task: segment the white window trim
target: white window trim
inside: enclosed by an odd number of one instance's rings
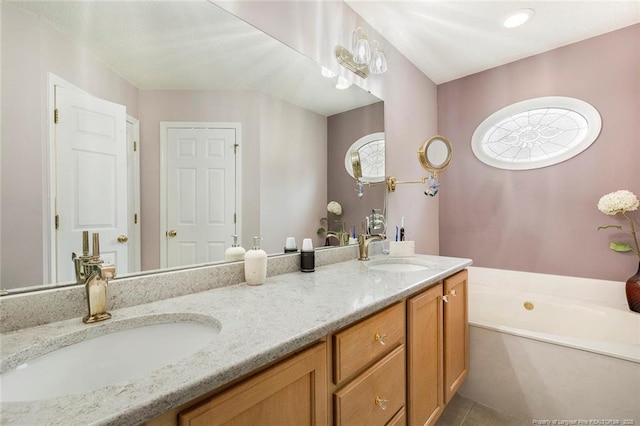
[[[602,125],[602,119],[597,110],[590,104],[579,99],[567,97],[551,96],[530,99],[512,104],[495,112],[485,119],[477,128],[472,137],[471,144],[474,155],[482,162],[493,167],[510,170],[526,170],[546,167],[560,163],[574,157],[588,148],[599,136]],[[578,144],[557,155],[532,161],[521,161],[515,162],[497,159],[485,152],[482,148],[485,136],[497,123],[509,117],[533,110],[545,108],[560,108],[573,111],[584,117],[588,127],[586,134]]]

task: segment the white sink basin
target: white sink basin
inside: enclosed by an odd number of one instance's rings
[[[96,330],[88,328],[67,337],[78,342],[33,358],[0,375],[0,401],[7,402],[30,401],[83,393],[129,380],[133,377],[150,372],[179,361],[194,354],[212,341],[222,328],[217,320],[207,317],[208,321],[185,320],[181,315],[178,322],[167,322],[172,320],[171,316],[158,316],[156,317],[141,317],[145,321],[124,320],[122,326],[124,330],[113,331],[113,326],[105,326],[103,334],[95,337]]]
[[[400,273],[422,271],[430,269],[429,263],[418,259],[408,258],[385,258],[372,260],[367,262],[367,268],[372,271],[376,271]]]

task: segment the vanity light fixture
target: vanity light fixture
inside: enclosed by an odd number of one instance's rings
[[[515,28],[525,24],[527,22],[535,15],[535,10],[528,8],[524,9],[521,9],[509,15],[503,19],[503,26],[506,28]]]
[[[335,51],[336,58],[340,64],[362,78],[367,78],[369,73],[376,74],[381,74],[387,71],[387,62],[383,50],[379,47],[379,43],[375,40],[370,43],[367,36],[361,27],[357,27],[352,34],[352,51],[340,45],[336,46]]]

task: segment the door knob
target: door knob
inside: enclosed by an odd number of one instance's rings
[[[120,235],[117,237],[117,241],[120,243],[124,243],[128,242],[128,236],[124,235]]]
[[[172,238],[173,238],[177,235],[177,231],[173,230],[170,230],[166,232],[167,237]]]

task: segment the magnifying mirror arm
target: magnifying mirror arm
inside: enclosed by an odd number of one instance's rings
[[[437,172],[431,172],[429,176],[424,177],[420,180],[412,181],[399,181],[393,176],[389,176],[386,178],[387,192],[394,192],[398,184],[426,184],[431,181],[437,181]]]

